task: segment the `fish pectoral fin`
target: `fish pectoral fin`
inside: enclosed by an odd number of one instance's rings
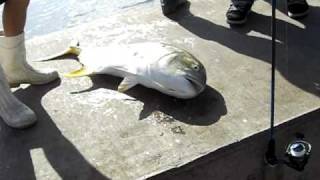
[[[124,92],[128,90],[138,84],[137,80],[135,79],[137,78],[131,77],[125,77],[118,87],[118,91],[120,92]]]
[[[93,72],[89,70],[84,66],[83,66],[78,70],[76,70],[69,73],[64,74],[64,77],[72,78],[75,77],[80,77],[89,75],[93,73]]]

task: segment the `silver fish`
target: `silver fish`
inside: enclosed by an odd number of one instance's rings
[[[86,76],[96,74],[106,74],[124,78],[118,87],[118,91],[124,92],[138,84],[157,90],[165,94],[178,98],[186,99],[195,97],[205,89],[206,85],[206,71],[202,63],[191,54],[186,51],[168,44],[145,42],[126,45],[112,45],[105,47],[86,47],[81,49],[75,46],[70,47],[65,53],[70,53],[78,55],[79,61],[82,65],[81,69],[65,74],[66,77],[75,77]]]

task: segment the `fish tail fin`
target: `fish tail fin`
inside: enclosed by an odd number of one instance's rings
[[[59,52],[55,54],[45,57],[35,60],[32,61],[38,62],[42,62],[55,60],[66,55],[73,54],[71,55],[79,56],[81,52],[81,49],[79,45],[79,41],[72,41],[68,48],[64,50],[61,52]]]
[[[93,73],[92,72],[92,71],[89,70],[84,66],[83,65],[80,69],[64,74],[64,77],[72,78],[77,77],[87,76]]]
[[[72,41],[69,47],[65,52],[65,54],[72,54],[78,56],[80,55],[81,51],[80,45],[79,41]]]

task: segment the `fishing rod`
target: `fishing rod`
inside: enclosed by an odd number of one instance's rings
[[[285,154],[289,159],[281,159],[277,158],[276,153],[276,141],[274,136],[275,132],[274,121],[275,123],[275,86],[276,78],[275,80],[276,62],[276,5],[276,0],[272,0],[272,7],[271,28],[272,43],[271,46],[271,56],[272,60],[271,65],[271,84],[270,97],[271,101],[270,104],[270,128],[269,132],[270,134],[267,151],[265,155],[265,159],[268,165],[273,166],[280,164],[285,164],[290,167],[298,171],[302,171],[307,163],[311,153],[311,144],[305,141],[303,141],[304,135],[300,133],[295,134],[297,139],[288,144],[287,149]]]

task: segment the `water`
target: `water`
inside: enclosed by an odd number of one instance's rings
[[[61,30],[72,27],[98,19],[107,17],[115,13],[120,13],[127,10],[132,7],[137,6],[144,8],[150,8],[159,5],[159,0],[64,0],[60,1],[54,0],[31,0],[28,11],[28,17],[26,26],[25,31],[28,39],[38,35],[41,35]],[[2,12],[2,6],[1,8],[1,14]],[[2,20],[1,22],[1,28],[2,26]]]

